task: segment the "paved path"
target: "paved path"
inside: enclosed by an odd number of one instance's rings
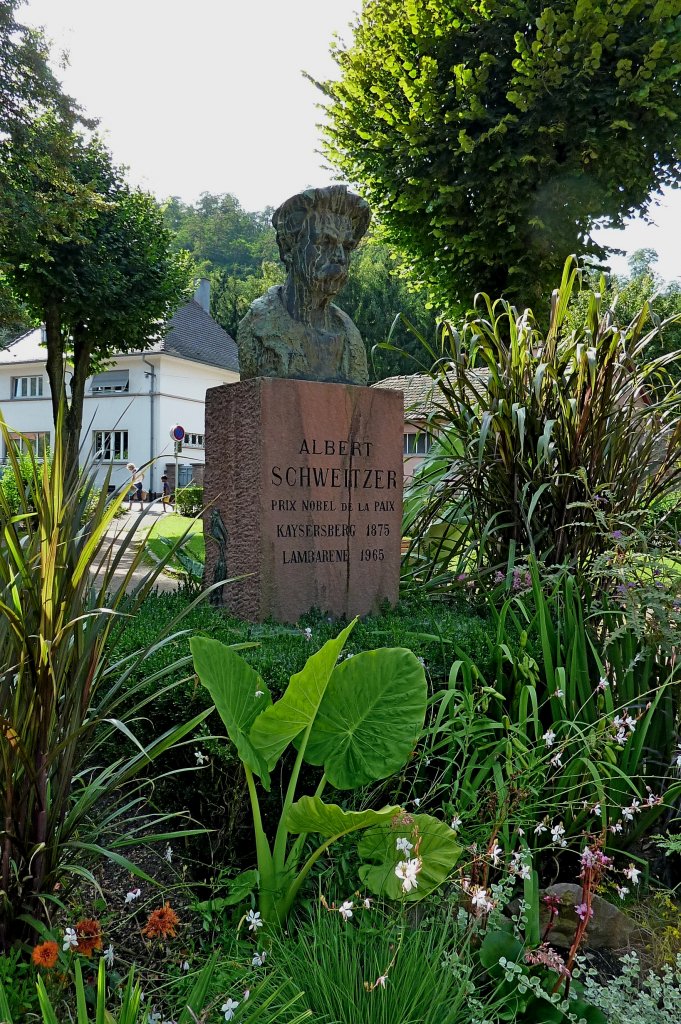
[[[139,547],[151,526],[164,515],[160,499],[150,503],[145,502],[141,511],[139,503],[135,502],[132,512],[124,511],[121,516],[114,520],[107,531],[107,537],[114,551],[124,548],[120,562],[114,574],[114,579],[121,580],[126,576],[133,559],[133,555]],[[178,580],[160,573],[153,586],[161,592],[171,592],[177,590]],[[142,581],[150,571],[150,565],[143,561],[133,573],[128,589],[131,589]],[[135,530],[131,539],[127,536],[134,525]],[[123,507],[127,509],[128,505],[127,500]]]

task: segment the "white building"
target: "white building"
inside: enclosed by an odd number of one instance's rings
[[[173,425],[181,424],[187,432],[179,459],[179,486],[202,481],[204,459],[205,395],[208,388],[239,380],[237,344],[209,315],[209,283],[203,280],[193,300],[176,310],[165,336],[144,352],[126,353],[112,359],[106,370],[89,378],[86,383],[81,440],[81,460],[94,453],[101,453],[100,479],[111,468],[111,484],[120,485],[130,478],[125,466],[129,461],[141,466],[151,461],[144,475],[144,490],[158,494],[162,472],[167,474],[172,489],[175,483],[174,445],[168,433]],[[0,351],[0,410],[10,430],[38,447],[54,433],[43,328],[28,331]],[[2,450],[0,458],[4,464],[7,452]]]

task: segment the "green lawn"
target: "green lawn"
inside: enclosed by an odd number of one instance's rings
[[[187,557],[197,563],[203,565],[205,558],[205,549],[202,523],[175,513],[171,513],[158,519],[149,530],[145,544],[152,557],[157,560],[165,557],[169,549],[184,535],[185,539],[177,553],[169,563],[170,567],[179,571],[186,571],[187,566],[183,559]]]

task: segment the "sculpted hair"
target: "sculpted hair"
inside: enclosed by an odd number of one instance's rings
[[[369,204],[359,196],[349,191],[345,185],[336,185],[328,187],[308,189],[289,198],[275,210],[271,220],[277,234],[277,241],[281,259],[287,266],[289,256],[311,212],[317,215],[331,214],[348,218],[352,224],[354,245],[356,246],[368,228],[371,215]]]

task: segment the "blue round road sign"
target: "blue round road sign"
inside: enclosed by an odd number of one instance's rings
[[[173,440],[180,442],[184,440],[186,433],[185,428],[180,425],[174,425],[170,431],[170,435]]]

